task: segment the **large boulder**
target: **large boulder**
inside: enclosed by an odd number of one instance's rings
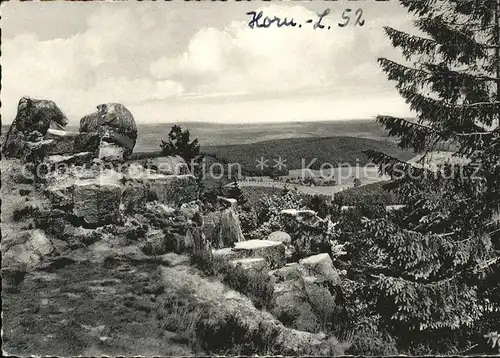
[[[130,181],[126,181],[122,186],[122,195],[121,202],[122,200],[123,209],[127,212],[133,212],[137,210],[141,210],[145,206],[147,202],[149,190],[147,183]]]
[[[247,240],[249,241],[236,242],[232,250],[237,258],[264,258],[269,263],[269,267],[272,269],[280,268],[286,264],[285,253],[285,249],[282,243],[266,240]]]
[[[319,254],[301,260],[297,263],[288,264],[280,269],[270,272],[274,282],[274,297],[275,303],[272,313],[288,326],[301,330],[312,331],[323,328],[325,324],[329,324],[338,311],[338,305],[341,300],[340,277],[328,254]]]
[[[84,183],[82,184],[77,184],[74,189],[74,201],[73,214],[77,217],[83,219],[85,223],[91,226],[96,226],[111,223],[115,223],[119,221],[120,215],[121,189],[119,185],[113,184]]]
[[[322,253],[305,258],[299,261],[299,269],[305,277],[312,277],[314,282],[328,282],[334,285],[340,285],[340,276],[338,270],[334,267],[331,257],[326,253]]]
[[[292,259],[295,252],[294,246],[292,245],[292,241],[291,237],[288,233],[281,231],[275,231],[268,235],[268,236],[267,240],[272,241],[281,242],[285,247],[285,253],[287,261],[290,262]]]
[[[127,157],[131,154],[135,145],[137,137],[137,129],[134,117],[124,105],[117,103],[109,103],[105,104],[101,104],[97,106],[97,111],[83,117],[80,122],[80,132],[98,132],[102,142],[106,142],[113,143],[122,148],[124,152],[124,156]]]
[[[246,270],[264,271],[269,269],[269,264],[265,258],[262,258],[257,257],[253,258],[249,258],[237,259],[231,261],[232,265],[239,266]]]
[[[299,280],[289,280],[277,283],[274,287],[274,305],[272,309],[272,314],[285,325],[301,331],[314,332],[317,330],[320,325],[320,321],[313,309],[310,302],[302,280],[298,279]]]
[[[44,257],[51,254],[54,250],[52,243],[40,229],[22,231],[11,238],[4,238],[2,245],[2,268],[10,268],[17,267],[26,270],[32,269],[41,262]]]
[[[17,110],[17,114],[8,132],[2,147],[3,154],[7,157],[21,157],[27,138],[31,132],[37,131],[44,136],[50,128],[64,129],[68,122],[67,118],[59,108],[53,101],[35,99],[25,96],[20,99]]]

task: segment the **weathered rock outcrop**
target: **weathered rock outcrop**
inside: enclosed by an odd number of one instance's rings
[[[17,110],[17,114],[8,132],[2,147],[3,154],[7,157],[21,157],[28,137],[31,132],[37,131],[43,136],[46,134],[49,128],[63,129],[68,124],[68,119],[53,101],[47,100],[33,99],[26,96],[20,99]]]
[[[100,139],[97,133],[84,133],[65,131],[61,130],[49,129],[46,134],[45,139],[48,141],[45,150],[45,155],[67,155],[82,152],[91,152],[94,157],[97,156],[99,147]]]
[[[287,328],[273,317],[271,313],[256,309],[250,300],[237,292],[228,289],[220,282],[205,279],[193,273],[192,269],[186,267],[179,266],[175,267],[162,267],[162,280],[165,286],[165,292],[169,292],[174,295],[179,295],[183,292],[192,292],[193,305],[204,307],[204,313],[197,322],[198,332],[210,332],[215,344],[218,339],[222,340],[227,339],[227,329],[217,331],[213,328],[220,326],[219,322],[232,322],[231,327],[239,332],[236,344],[248,344],[257,347],[266,346],[263,350],[272,355],[288,355],[292,356],[303,355],[330,356],[344,355],[344,347],[333,337],[328,338],[323,334],[316,334]]]
[[[286,262],[285,257],[285,249],[282,243],[265,240],[249,240],[236,243],[232,250],[236,258],[264,258],[269,264],[270,268],[275,269],[284,266]]]
[[[288,264],[280,269],[269,272],[275,280],[274,301],[273,314],[290,327],[308,331],[315,331],[321,327],[325,319],[330,319],[329,314],[333,314],[339,301],[341,293],[339,289],[341,282],[340,276],[328,254],[324,253],[312,256],[301,260],[297,263]]]
[[[203,214],[203,221],[204,225],[203,227],[205,235],[214,248],[230,247],[234,244],[245,240],[242,232],[240,223],[236,208],[237,204],[236,200],[220,197],[218,199],[218,210],[213,211]]]
[[[288,233],[281,231],[277,231],[270,233],[267,239],[267,240],[272,241],[274,241],[282,243],[285,247],[285,254],[287,262],[291,261],[295,252],[295,249],[293,245],[292,246],[292,241],[291,237]]]
[[[120,215],[121,187],[117,185],[109,184],[100,185],[92,183],[86,184],[76,185],[74,189],[74,205],[73,212],[75,216],[83,219],[88,224],[93,225],[97,225],[101,223],[117,223],[119,219]]]
[[[31,269],[41,262],[42,258],[54,252],[54,248],[50,240],[46,236],[43,231],[37,229],[23,231],[10,238],[4,238],[2,245],[2,268],[10,268],[19,267],[20,269],[27,270]]]
[[[319,282],[328,282],[334,285],[340,285],[340,276],[337,270],[334,266],[331,257],[326,253],[322,254],[314,255],[303,259],[299,261],[298,268],[304,277],[309,277],[314,278],[310,281]]]
[[[133,116],[130,112],[124,105],[117,103],[108,103],[106,104],[101,104],[97,106],[97,111],[83,117],[80,121],[80,132],[97,132],[102,142],[108,142],[116,145],[109,148],[102,146],[103,151],[102,156],[109,156],[112,148],[114,155],[119,155],[118,151],[116,147],[122,148],[125,158],[131,154],[135,145],[137,137],[137,127]]]
[[[198,187],[196,179],[193,175],[172,175],[154,174],[152,173],[144,178],[141,182],[147,183],[151,192],[160,202],[177,206],[181,204],[195,200],[197,196]]]

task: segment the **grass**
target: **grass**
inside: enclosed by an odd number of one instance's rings
[[[240,265],[235,266],[229,262],[227,258],[212,255],[210,251],[199,251],[191,256],[191,263],[206,275],[217,277],[226,285],[250,298],[254,304],[256,308],[263,308],[270,309],[273,305],[274,287],[267,272],[263,272],[243,269]]]
[[[168,355],[183,356],[194,353],[184,343],[175,342],[163,336],[164,331],[160,329],[161,321],[156,314],[162,294],[152,286],[158,282],[158,264],[152,263],[139,264],[118,260],[112,261],[108,260],[103,263],[87,261],[71,263],[63,267],[54,268],[29,274],[20,286],[18,292],[8,293],[2,290],[4,327],[3,336],[4,351],[14,355],[87,356],[135,356],[139,354],[150,356]],[[174,336],[182,338],[181,333]]]

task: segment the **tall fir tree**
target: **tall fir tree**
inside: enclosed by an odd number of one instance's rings
[[[374,151],[366,152],[387,173],[393,176],[392,188],[405,200],[406,207],[383,218],[366,223],[364,230],[365,241],[363,267],[368,278],[367,294],[376,313],[380,314],[382,324],[399,332],[441,333],[445,332],[470,332],[483,329],[500,330],[500,272],[499,268],[500,152],[500,0],[400,0],[401,5],[415,16],[414,24],[422,34],[416,35],[385,27],[385,31],[393,46],[401,50],[404,60],[396,62],[386,58],[378,58],[379,64],[416,115],[415,119],[398,118],[382,114],[376,118],[393,136],[399,136],[399,146],[423,154],[421,163],[409,163]],[[424,165],[433,151],[443,148],[453,153],[452,160],[434,168]],[[472,332],[466,339],[472,339]]]

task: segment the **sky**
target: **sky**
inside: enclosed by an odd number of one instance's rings
[[[397,60],[401,59],[399,52],[392,48],[382,29],[385,25],[412,32],[412,17],[396,1],[380,2],[369,0],[359,2],[335,1],[213,2],[209,1],[135,2],[10,2],[1,4],[2,54],[0,61],[2,66],[1,114],[3,123],[8,124],[14,119],[18,101],[23,96],[53,100],[70,119],[70,124],[78,124],[81,117],[94,111],[100,103],[119,102],[129,108],[138,123],[206,121],[229,123],[248,123],[372,118],[378,114],[410,116],[411,112],[377,64],[376,59],[381,56]],[[248,11],[263,11],[264,16],[293,19],[305,26],[292,28],[250,28]],[[345,8],[363,9],[364,26],[353,26],[354,19],[345,27],[338,26]],[[322,22],[331,29],[315,30],[304,21],[317,18],[327,7],[331,10]]]

